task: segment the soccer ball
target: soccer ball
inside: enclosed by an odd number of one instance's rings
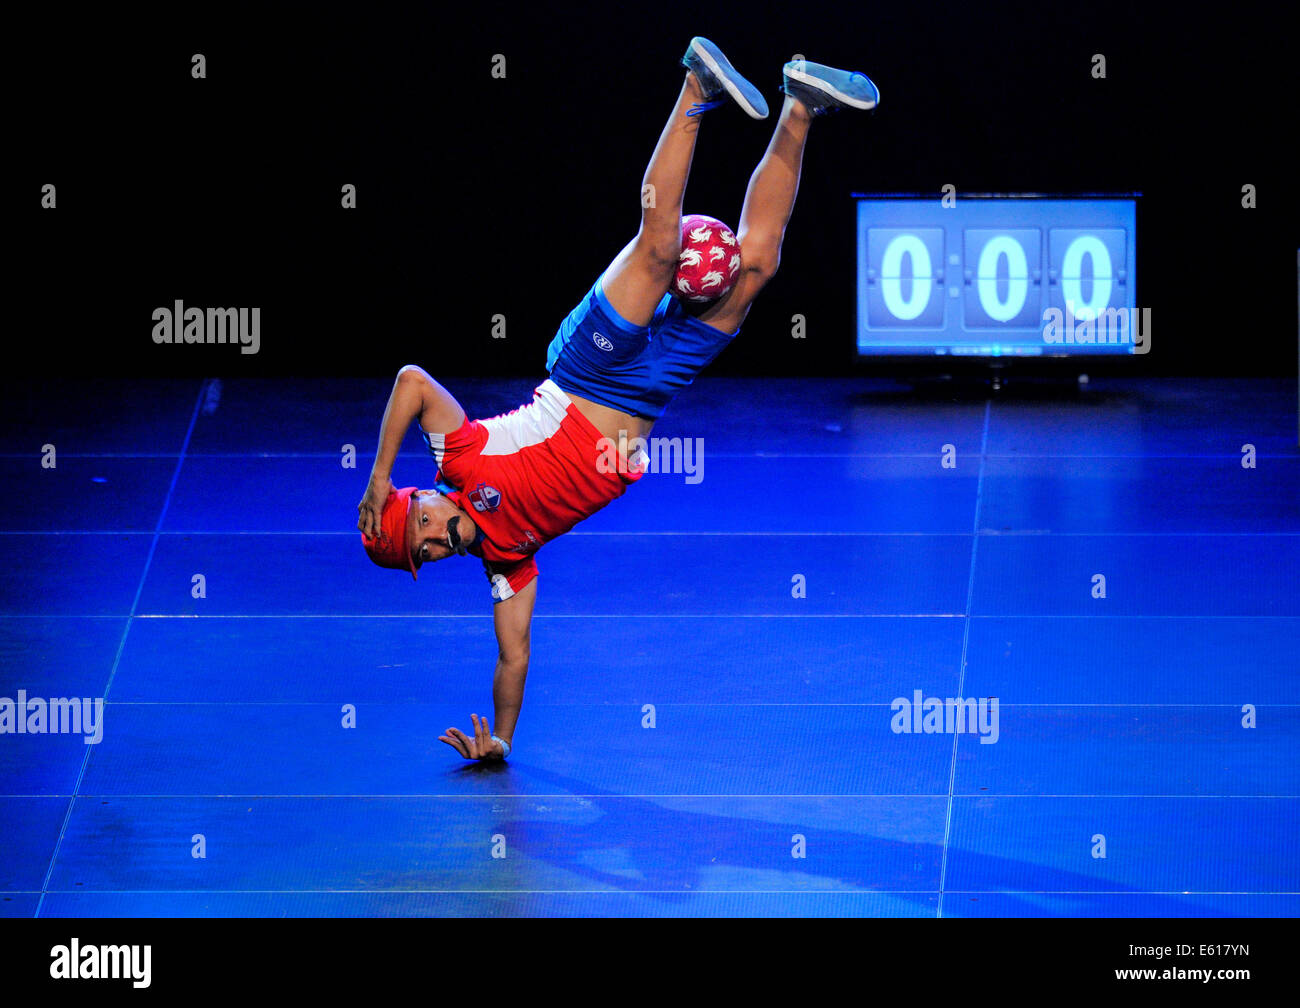
[[[680,298],[699,303],[715,301],[725,295],[735,283],[740,271],[741,259],[739,242],[729,227],[717,219],[706,215],[692,214],[683,217],[681,223],[682,230],[681,249],[676,273],[672,283],[671,292]]]

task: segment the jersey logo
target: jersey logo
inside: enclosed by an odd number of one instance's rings
[[[489,579],[491,583],[491,596],[496,601],[504,601],[514,596],[514,592],[509,583],[508,579],[503,575],[489,572]]]
[[[614,348],[613,343],[608,339],[599,333],[593,334],[593,341],[597,347],[606,352],[611,352]]]
[[[540,548],[542,544],[532,530],[525,530],[525,539],[519,541],[513,544],[509,549],[513,552],[520,553],[526,553],[534,551]]]
[[[501,494],[496,488],[481,482],[475,489],[469,492],[468,497],[475,510],[479,512],[494,512],[498,510],[502,499]]]

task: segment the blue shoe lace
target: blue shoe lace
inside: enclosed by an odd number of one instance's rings
[[[687,116],[692,117],[697,116],[708,110],[718,107],[726,103],[727,99],[726,96],[715,100],[693,103],[686,113]]]

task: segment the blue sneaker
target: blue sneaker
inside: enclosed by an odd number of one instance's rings
[[[769,113],[767,103],[757,88],[737,72],[715,44],[702,37],[695,37],[691,41],[681,62],[694,74],[704,90],[706,101],[694,104],[687,114],[693,116],[726,103],[726,95],[735,100],[748,115],[756,119],[765,119]]]
[[[865,74],[841,70],[802,60],[796,60],[785,64],[782,91],[803,103],[815,117],[840,108],[873,109],[880,101],[879,89]]]

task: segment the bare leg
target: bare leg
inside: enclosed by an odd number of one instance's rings
[[[649,185],[653,199],[643,196],[641,225],[638,234],[618,255],[603,276],[602,287],[613,308],[628,322],[640,326],[647,325],[675,275],[680,251],[680,225],[683,199],[701,117],[686,114],[692,103],[704,101],[704,95],[694,75],[689,71],[671,116],[665,126],[645,173],[642,193]]]
[[[769,147],[750,178],[737,236],[741,245],[742,269],[732,290],[698,317],[724,332],[735,332],[740,328],[754,300],[779,267],[781,245],[797,194],[804,148],[811,120],[810,112],[797,100],[787,95]]]

